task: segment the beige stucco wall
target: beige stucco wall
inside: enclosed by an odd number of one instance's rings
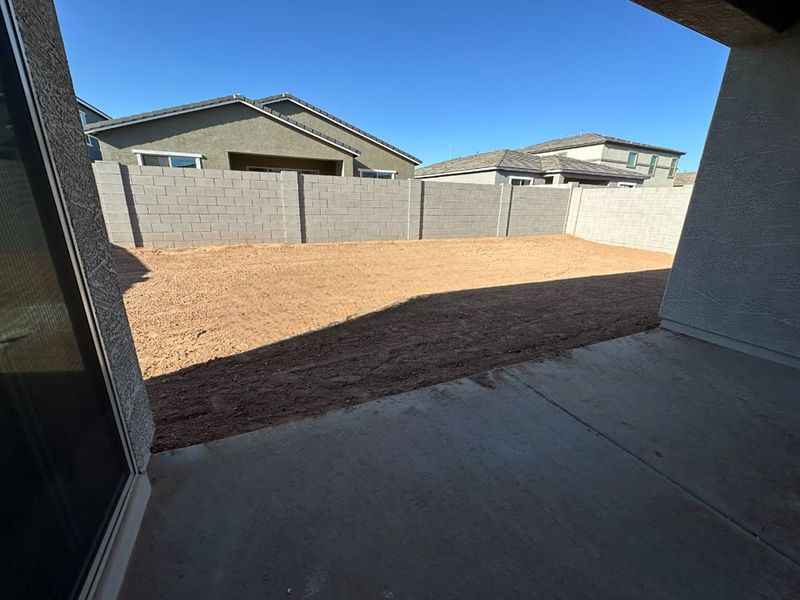
[[[558,150],[547,152],[535,153],[538,155],[553,155],[560,154],[565,155],[571,158],[593,162],[598,162],[602,159],[604,144],[596,144],[596,145],[573,148],[565,150]]]
[[[486,171],[475,173],[453,174],[429,177],[426,177],[422,180],[429,181],[447,181],[461,183],[488,184],[500,183],[497,171]]]
[[[408,179],[414,176],[414,163],[359,135],[353,133],[349,130],[287,100],[270,104],[269,107],[304,124],[358,149],[361,153],[353,162],[352,171],[345,173],[359,176],[358,168],[364,168],[397,171],[395,179]]]
[[[626,169],[627,160],[629,152],[634,151],[638,152],[637,165],[634,170],[643,174],[648,174],[651,157],[655,154],[659,157],[655,174],[643,182],[643,187],[672,187],[675,179],[668,176],[671,159],[676,156],[661,152],[655,152],[651,150],[621,147],[606,145],[603,150],[601,162],[617,168]]]
[[[229,168],[228,152],[254,153],[342,161],[346,173],[352,172],[353,156],[314,137],[284,124],[242,104],[232,104],[97,133],[104,160],[131,165],[138,164],[132,149],[144,149],[171,152],[199,153],[203,155],[202,168],[221,169]]]

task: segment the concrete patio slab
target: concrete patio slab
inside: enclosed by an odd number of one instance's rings
[[[122,592],[122,598],[699,598],[799,597],[800,567],[792,556],[789,532],[763,538],[754,536],[747,506],[758,516],[765,507],[784,506],[785,528],[797,523],[798,508],[785,504],[800,463],[791,431],[753,424],[768,440],[749,433],[747,407],[791,428],[796,421],[788,396],[774,388],[798,384],[800,374],[785,367],[742,367],[752,358],[717,357],[721,349],[661,331],[599,344],[560,359],[506,369],[372,402],[347,410],[154,456],[151,461],[152,497]],[[721,414],[718,421],[742,427],[717,427],[696,395],[676,394],[665,397],[700,416],[682,421],[659,407],[662,394],[680,384],[698,390]],[[737,462],[747,453],[724,440],[726,431],[745,445],[771,445],[774,454],[755,447],[740,468],[718,475],[726,451]],[[598,357],[611,355],[593,393],[587,386]],[[696,438],[704,423],[713,432],[710,452]],[[722,368],[731,360],[730,385],[721,385],[714,364]],[[727,497],[751,486],[761,490],[763,501],[752,490],[743,500]],[[669,367],[675,361],[687,370],[679,378]],[[775,486],[774,474],[783,469],[788,479]],[[619,422],[630,409],[635,428]],[[674,354],[696,353],[684,363]],[[768,389],[771,400],[757,405]],[[747,483],[731,484],[739,474]],[[740,395],[746,380],[750,395]]]

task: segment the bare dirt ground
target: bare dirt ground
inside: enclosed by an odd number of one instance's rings
[[[115,255],[125,301],[157,425],[154,451],[202,442],[480,372],[503,365],[552,355],[569,349],[655,327],[660,299],[672,261],[671,255],[601,245],[568,236],[540,236],[528,238],[286,245],[244,245],[181,249],[116,251]]]

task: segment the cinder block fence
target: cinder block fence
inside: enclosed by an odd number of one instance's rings
[[[650,248],[673,252],[690,194],[663,187],[670,199],[669,210],[663,214],[656,209],[662,194],[644,199],[648,189],[600,189],[547,186],[518,187],[415,180],[385,180],[342,177],[222,170],[124,166],[114,162],[97,162],[93,164],[110,241],[124,247],[172,247],[238,243],[290,243],[514,236],[565,232],[600,241],[636,246],[640,242]],[[613,213],[622,211],[628,215],[625,226],[615,233]],[[656,218],[657,226],[647,220],[649,212]]]

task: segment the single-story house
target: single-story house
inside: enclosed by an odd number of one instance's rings
[[[111,117],[99,109],[80,98],[76,96],[76,100],[78,107],[81,124],[84,128],[88,125],[112,119]],[[91,160],[102,160],[102,156],[97,139],[89,135],[84,135],[84,139]]]
[[[433,179],[469,183],[495,184],[506,183],[517,186],[574,183],[589,186],[611,186],[634,187],[642,185],[649,176],[641,173],[559,155],[540,156],[516,150],[505,149],[452,159],[421,168],[416,171],[415,177],[421,179]]]
[[[83,131],[98,139],[104,160],[125,164],[220,169],[268,171],[294,171],[313,174],[398,179],[410,179],[420,160],[398,148],[313,105],[290,94],[282,94],[254,100],[236,94],[90,124]]]
[[[541,156],[559,155],[580,160],[619,168],[647,175],[642,185],[650,187],[655,186],[673,186],[677,172],[679,160],[685,153],[681,151],[596,133],[588,133],[546,141],[519,149],[524,152]]]

